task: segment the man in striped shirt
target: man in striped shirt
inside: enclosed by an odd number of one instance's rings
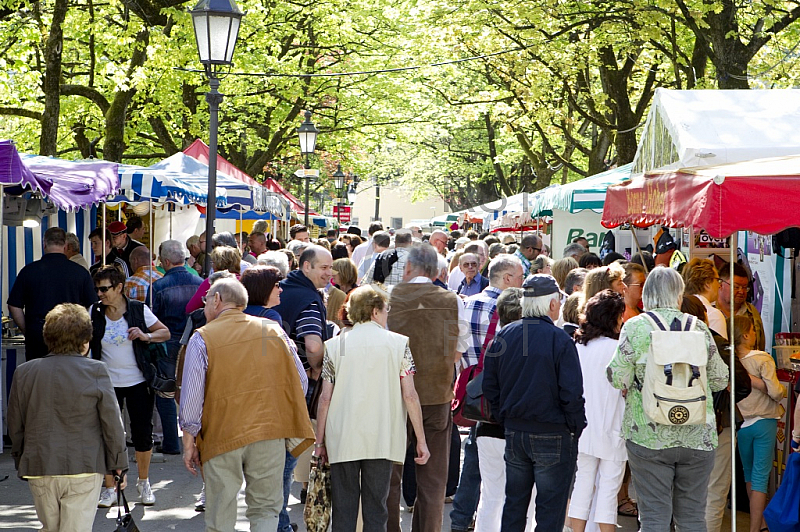
[[[463,354],[461,362],[464,368],[477,364],[488,330],[491,319],[495,312],[499,295],[507,288],[521,288],[524,279],[522,262],[515,256],[501,253],[490,262],[488,272],[490,285],[483,291],[465,300],[465,313],[470,325],[470,335],[467,349]],[[453,502],[453,508],[450,514],[452,531],[467,531],[477,509],[481,481],[476,440],[476,431],[473,427],[465,444],[464,451],[464,460],[457,490]]]

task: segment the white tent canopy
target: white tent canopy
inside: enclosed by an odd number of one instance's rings
[[[633,164],[633,174],[661,168],[666,169],[705,166],[744,161],[760,158],[800,154],[800,90],[787,89],[761,90],[698,90],[684,91],[659,88],[656,91]]]

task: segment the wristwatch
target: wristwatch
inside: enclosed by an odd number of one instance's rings
[[[151,333],[146,333],[148,338],[148,342],[152,342],[152,337]]]
[[[314,446],[316,448],[320,448],[325,447],[325,443],[319,443],[321,444],[315,443]]]

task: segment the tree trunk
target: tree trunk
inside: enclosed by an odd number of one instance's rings
[[[125,127],[127,120],[127,108],[136,93],[135,87],[131,86],[128,90],[117,92],[106,114],[106,132],[103,153],[103,158],[108,161],[121,162],[126,147],[125,140]],[[143,29],[137,34],[128,70],[128,78],[132,79],[135,69],[144,64],[147,57],[146,49],[149,41],[149,33],[148,29]]]
[[[42,83],[42,88],[45,98],[44,110],[41,118],[40,155],[56,156],[57,152],[57,144],[60,107],[60,91],[62,60],[63,36],[62,24],[68,10],[68,0],[56,0],[49,34],[45,46],[45,73]]]

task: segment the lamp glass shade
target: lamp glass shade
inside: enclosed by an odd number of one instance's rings
[[[357,197],[357,193],[354,186],[352,184],[347,192],[347,199],[350,204],[354,203]]]
[[[231,65],[241,21],[242,13],[237,6],[234,0],[201,0],[191,12],[197,45],[201,63],[208,65]]]
[[[317,135],[319,131],[311,121],[311,111],[305,111],[305,120],[297,130],[302,154],[312,154],[315,150]]]
[[[335,187],[340,196],[342,195],[344,185],[345,175],[341,169],[341,164],[337,165],[337,171],[333,175],[335,182]]]

